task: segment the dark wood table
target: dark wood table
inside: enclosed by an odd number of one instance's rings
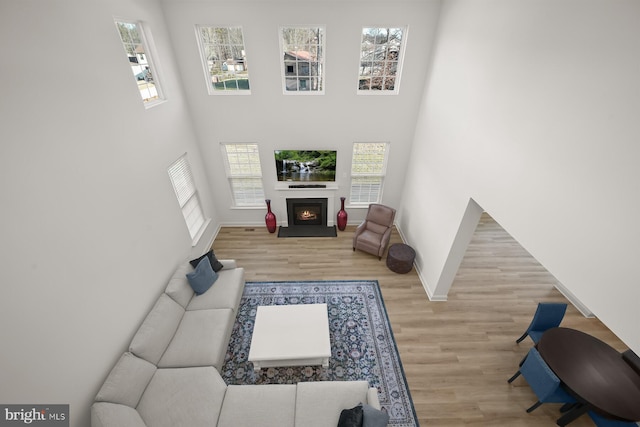
[[[640,376],[622,357],[621,353],[602,341],[588,334],[570,328],[558,327],[550,329],[543,334],[537,346],[538,351],[547,364],[581,404],[559,418],[557,424],[563,426],[572,421],[589,410],[593,409],[608,417],[629,421],[640,421]]]

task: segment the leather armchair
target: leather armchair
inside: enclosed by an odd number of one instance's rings
[[[379,204],[370,204],[365,220],[357,227],[353,239],[353,250],[358,249],[377,256],[381,259],[389,243],[392,228],[395,216],[396,210],[390,207]]]

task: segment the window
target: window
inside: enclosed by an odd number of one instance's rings
[[[145,38],[141,22],[136,22],[116,21],[117,28],[126,53],[131,70],[139,92],[144,104],[148,107],[156,104],[164,98],[158,82],[157,70],[154,66],[150,57],[149,47]]]
[[[194,179],[188,162],[185,154],[181,157],[168,168],[168,172],[183,215],[191,237],[195,242],[204,229],[206,221],[200,204]]]
[[[217,27],[197,26],[198,38],[209,94],[250,94],[248,65],[244,45],[242,27]]]
[[[323,27],[280,27],[280,43],[283,61],[282,73],[283,77],[283,89],[285,93],[294,94],[324,94],[324,35],[325,31]]]
[[[264,193],[261,168],[258,148],[258,144],[254,143],[239,143],[235,144],[229,143],[221,146],[225,160],[226,173],[229,181],[234,200],[234,205],[240,207],[259,206],[263,206],[265,198]]]
[[[373,93],[387,93],[398,94],[399,84],[403,54],[403,49],[407,31],[407,28],[363,28],[362,34],[358,90],[358,94]]]
[[[378,203],[381,199],[383,181],[386,169],[386,161],[389,143],[354,143],[353,148],[351,180],[350,202],[352,205]]]

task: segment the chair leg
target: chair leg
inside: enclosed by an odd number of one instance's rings
[[[567,412],[571,410],[576,406],[580,404],[576,402],[572,402],[570,403],[566,403],[560,408],[560,412],[563,413]]]
[[[543,403],[539,401],[537,401],[537,402],[525,411],[528,413],[529,413],[536,409],[537,408]]]
[[[508,381],[508,383],[510,383],[514,381],[517,377],[521,375],[521,373],[519,369]]]
[[[527,337],[528,333],[529,332],[525,332],[521,337],[516,340],[516,343],[519,343]]]
[[[525,355],[519,363],[520,368],[524,363],[527,357],[527,355]]]

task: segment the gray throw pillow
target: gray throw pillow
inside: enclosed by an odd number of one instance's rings
[[[389,422],[389,416],[387,413],[377,409],[370,405],[366,404],[362,404],[363,412],[363,427],[387,427]]]

